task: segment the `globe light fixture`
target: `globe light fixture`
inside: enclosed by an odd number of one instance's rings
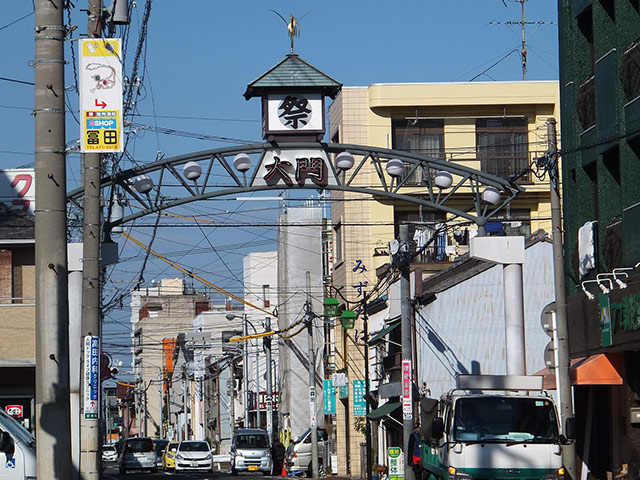
[[[233,164],[234,168],[239,171],[243,173],[247,172],[251,168],[252,164],[252,159],[248,154],[244,153],[239,153],[234,157]]]
[[[346,310],[342,313],[341,317],[341,321],[343,329],[353,329],[355,325],[356,316],[355,312],[354,312],[350,310]]]
[[[335,165],[338,169],[343,171],[348,170],[352,168],[354,164],[354,158],[352,154],[345,151],[338,154],[335,159]]]
[[[134,188],[138,193],[145,194],[149,193],[153,188],[154,184],[152,179],[145,175],[140,175],[133,180]]]
[[[334,317],[338,315],[338,309],[339,303],[337,299],[333,297],[327,297],[324,301],[324,312],[325,316],[330,317]]]
[[[196,162],[190,161],[185,164],[183,168],[183,174],[188,180],[195,181],[200,177],[202,173],[202,169],[200,165]]]
[[[388,160],[386,167],[386,171],[390,176],[395,177],[401,177],[404,172],[405,167],[403,161],[396,158]]]
[[[481,196],[482,200],[488,204],[495,205],[500,201],[501,195],[499,190],[495,187],[489,186],[482,192]]]
[[[434,182],[436,186],[440,189],[447,189],[451,187],[453,180],[452,176],[449,172],[445,171],[439,171],[434,178]]]

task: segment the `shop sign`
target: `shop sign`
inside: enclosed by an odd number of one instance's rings
[[[609,297],[603,294],[600,294],[599,297],[600,315],[601,325],[601,343],[603,347],[608,347],[612,345],[611,309]]]
[[[333,167],[329,161],[325,151],[320,149],[293,149],[289,150],[279,149],[272,149],[266,151],[260,165],[252,182],[252,186],[278,186],[284,188],[290,188],[310,186],[323,188],[329,185],[337,185]]]
[[[389,480],[404,480],[404,457],[402,449],[398,447],[389,447],[387,450],[388,457],[389,471]]]
[[[407,359],[402,359],[402,382],[401,386],[402,390],[403,416],[403,420],[411,420],[413,417],[412,392],[411,369],[411,360]]]

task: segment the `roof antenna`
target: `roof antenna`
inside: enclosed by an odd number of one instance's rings
[[[279,16],[287,26],[288,31],[291,41],[291,54],[295,53],[294,52],[294,38],[300,36],[300,22],[303,17],[312,12],[309,11],[300,17],[296,18],[293,14],[290,14],[290,20],[288,21],[278,12],[270,8],[271,11]]]

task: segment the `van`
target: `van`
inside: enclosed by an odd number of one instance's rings
[[[35,440],[31,434],[21,425],[3,411],[0,410],[0,480],[36,480],[36,461]]]
[[[272,460],[270,447],[269,437],[266,431],[262,429],[239,429],[234,432],[230,453],[231,459],[231,474],[235,476],[240,472],[260,472],[264,475],[270,475],[272,470]]]
[[[149,470],[154,473],[157,470],[156,455],[152,439],[147,437],[130,437],[124,441],[120,455],[118,459],[119,473],[124,474],[130,470]]]
[[[289,472],[303,472],[310,476],[312,475],[312,467],[311,463],[312,457],[312,442],[311,429],[308,429],[297,438],[288,448],[286,454],[286,467]],[[328,435],[326,429],[322,428],[317,428],[318,454],[319,472],[322,473],[324,467],[329,465],[329,448]]]

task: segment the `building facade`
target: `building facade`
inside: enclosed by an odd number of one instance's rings
[[[570,344],[577,430],[576,452],[578,469],[582,476],[636,478],[640,471],[640,356],[640,324],[638,317],[640,244],[637,239],[640,228],[640,29],[640,10],[637,0],[559,0],[560,72],[563,145],[561,152],[563,166],[564,246]]]
[[[376,84],[365,87],[345,87],[330,108],[330,137],[332,142],[373,146],[403,150],[448,162],[454,162],[504,178],[511,178],[524,188],[524,192],[486,226],[488,232],[511,235],[527,235],[539,229],[550,231],[550,199],[548,182],[540,181],[530,169],[531,162],[547,150],[546,122],[559,116],[558,82],[533,82]],[[475,225],[452,219],[443,212],[430,210],[413,205],[367,198],[354,193],[334,192],[332,214],[334,265],[333,279],[334,287],[342,290],[345,302],[353,306],[378,284],[376,270],[389,263],[388,243],[399,235],[398,226],[403,223],[410,224],[410,235],[421,251],[415,261],[430,263],[430,271],[447,268],[452,260],[468,251],[468,238],[478,232]],[[338,445],[340,474],[358,474],[360,467],[360,447],[363,437],[354,426],[352,397],[341,398],[337,411]],[[363,378],[364,360],[357,336],[336,327],[336,369],[345,371],[350,380]],[[417,169],[401,192],[419,196],[426,194],[429,173]],[[461,207],[470,202],[470,192],[458,191],[455,196]],[[362,321],[356,321],[355,332],[362,331]],[[364,174],[360,179],[365,186],[368,178]],[[370,166],[370,179],[376,174]]]

